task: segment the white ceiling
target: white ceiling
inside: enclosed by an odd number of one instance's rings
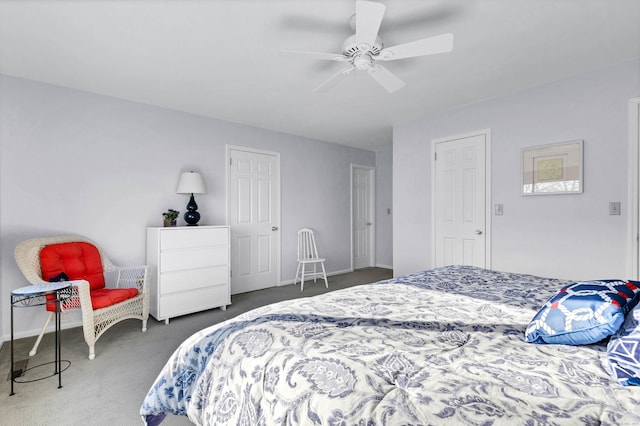
[[[284,49],[340,53],[343,40],[350,35],[348,20],[355,8],[355,0],[14,0],[0,0],[0,73],[308,137],[373,150],[391,143],[393,124],[572,76],[614,63],[640,58],[640,0],[380,0],[387,8],[380,32],[386,47],[449,32],[456,34],[452,53],[388,62],[384,65],[408,84],[393,95],[384,91],[365,72],[351,73],[328,93],[312,93],[314,88],[345,65],[279,53]]]

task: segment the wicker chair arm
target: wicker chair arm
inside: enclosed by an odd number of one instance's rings
[[[128,266],[122,267],[114,266],[104,269],[104,273],[106,288],[137,288],[140,294],[148,294],[150,274],[150,266],[146,265],[139,265],[137,266]]]
[[[74,309],[81,309],[83,317],[86,315],[92,315],[92,304],[90,294],[90,289],[88,281],[84,280],[71,280],[66,282],[71,283],[70,297],[61,302],[61,312]]]

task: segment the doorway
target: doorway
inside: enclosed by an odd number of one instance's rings
[[[488,129],[483,131],[450,137],[432,141],[432,192],[433,196],[432,211],[432,263],[435,267],[455,264],[476,266],[486,268],[490,268],[490,134]]]
[[[351,164],[351,209],[352,239],[352,269],[358,269],[375,266],[375,228],[374,223],[375,207],[375,169],[372,167]]]
[[[280,226],[280,153],[256,150],[227,145],[227,221],[231,232],[231,295],[276,286],[280,284],[280,255],[281,249]]]

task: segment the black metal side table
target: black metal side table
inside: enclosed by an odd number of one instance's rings
[[[65,300],[71,297],[71,284],[68,282],[58,282],[45,284],[28,286],[12,290],[11,295],[11,362],[10,366],[11,388],[10,395],[14,395],[14,383],[26,383],[44,379],[58,375],[58,388],[62,388],[61,379],[61,373],[70,366],[70,361],[64,361],[66,365],[63,371],[62,367],[60,333],[60,303]],[[14,307],[27,307],[48,305],[55,304],[55,357],[53,374],[31,380],[16,380],[14,373]],[[27,368],[25,372],[33,369],[51,364],[50,362]]]

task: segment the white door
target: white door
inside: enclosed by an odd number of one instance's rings
[[[279,285],[280,257],[280,185],[279,154],[228,147],[228,216],[231,233],[231,293],[236,294],[275,286]]]
[[[486,205],[487,175],[488,171],[486,166],[487,134],[483,133],[449,140],[434,141],[433,185],[434,203],[434,266],[439,266],[456,264],[489,267],[487,260],[488,231]]]
[[[374,228],[373,224],[374,216],[374,169],[369,167],[359,166],[352,165],[352,228],[353,268],[356,269],[367,267],[374,266]]]

